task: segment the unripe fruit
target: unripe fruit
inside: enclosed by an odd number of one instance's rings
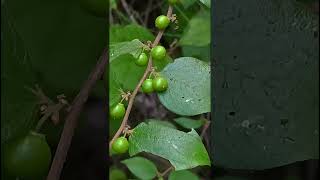
[[[148,61],[148,58],[146,54],[145,53],[141,53],[137,59],[135,60],[135,64],[139,66],[143,66],[147,65]]]
[[[154,90],[158,92],[162,92],[166,90],[168,87],[168,83],[167,79],[166,79],[162,77],[155,77],[157,78],[153,79],[153,86]]]
[[[143,82],[142,87],[142,91],[145,93],[152,93],[154,91],[153,87],[153,83],[152,79],[147,79]]]
[[[113,141],[112,148],[114,151],[115,152],[119,154],[122,154],[128,151],[129,144],[128,141],[125,137],[121,137],[117,138],[114,142]]]
[[[115,120],[122,119],[124,117],[126,109],[125,111],[125,109],[124,104],[120,103],[117,104],[117,105],[110,110],[110,115],[112,119],[117,119]]]
[[[159,45],[154,47],[153,47],[151,51],[151,55],[154,60],[161,60],[165,58],[166,54],[166,50],[163,46]]]
[[[157,17],[155,21],[155,25],[158,29],[162,30],[166,28],[169,24],[170,23],[170,19],[166,16],[165,15],[161,15]]]
[[[25,137],[19,138],[12,142],[7,145],[4,150],[4,167],[8,173],[12,176],[19,178],[33,179],[37,179],[45,176],[49,168],[51,161],[52,156],[51,155],[51,150],[46,140],[45,135],[30,131]]]

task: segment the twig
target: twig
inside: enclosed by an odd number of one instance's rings
[[[128,118],[132,108],[135,97],[137,94],[142,84],[147,77],[149,73],[152,69],[152,58],[150,55],[147,67],[143,75],[138,84],[135,88],[131,96],[130,97],[127,109],[125,115],[119,128],[116,133],[112,139],[109,144],[109,149],[111,149],[113,143],[115,139],[116,139],[120,136],[127,124]],[[152,45],[153,47],[157,45],[158,45],[164,32],[162,29],[161,31],[159,31]],[[167,13],[167,15],[169,18],[172,14],[172,6],[169,6]]]
[[[121,0],[121,3],[126,12],[131,20],[132,21],[135,23],[137,23],[137,22],[132,13],[131,13],[127,3],[125,0]]]
[[[148,3],[145,15],[144,21],[144,25],[146,28],[148,23],[149,17],[153,3],[153,0],[149,0]]]
[[[206,132],[210,125],[210,121],[207,120],[202,130],[201,134],[201,138],[203,138]]]
[[[48,106],[48,107],[45,113],[39,121],[36,127],[35,131],[38,132],[39,132],[44,122],[51,116],[56,112],[59,112],[65,105],[66,104],[59,103],[57,104],[52,106]]]
[[[161,176],[159,177],[164,177],[167,173],[174,169],[173,165],[172,167],[171,165],[169,168],[164,171],[165,172],[158,174]]]
[[[108,53],[107,49],[104,49],[103,53],[95,67],[84,84],[78,95],[77,95],[72,104],[71,109],[66,118],[64,127],[53,161],[48,175],[47,180],[58,180],[60,177],[64,162],[65,162],[68,150],[69,149],[74,132],[74,130],[77,124],[77,120],[86,101],[88,97],[90,92],[98,79],[102,76],[108,61]]]

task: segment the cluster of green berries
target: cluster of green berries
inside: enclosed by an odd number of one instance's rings
[[[159,60],[159,61],[164,59],[166,56],[166,50],[163,46],[159,45],[154,47],[151,49],[151,55],[154,60]],[[148,57],[146,53],[144,52],[143,52],[137,57],[139,58],[135,59],[135,64],[142,67],[142,66],[146,66],[148,62]]]
[[[149,78],[144,81],[142,85],[142,91],[145,93],[151,93],[155,91],[158,92],[164,92],[168,87],[168,82],[166,78],[159,76],[151,80],[150,78]]]
[[[159,76],[158,76],[153,79],[149,78],[144,81],[141,88],[144,93],[151,93],[155,91],[158,92],[164,92],[168,87],[168,82],[166,78]],[[115,153],[120,154],[126,153],[128,150],[129,145],[128,141],[125,136],[117,138],[112,145],[112,149]],[[110,114],[113,119],[121,119],[124,117],[126,110],[124,105],[120,102],[110,110]],[[152,59],[157,60],[163,60],[166,56],[166,50],[163,46],[159,45],[154,47],[151,50],[151,55]],[[159,30],[163,30],[167,28],[170,23],[170,18],[164,15],[161,15],[157,17],[155,21],[155,25]],[[148,55],[144,52],[142,52],[135,61],[135,64],[139,66],[146,66],[148,63]],[[179,0],[168,0],[169,4],[171,5],[175,4]]]

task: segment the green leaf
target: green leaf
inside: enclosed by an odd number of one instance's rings
[[[36,121],[37,121],[36,112],[38,106],[36,105],[37,101],[36,97],[30,91],[25,88],[27,87],[31,87],[33,88],[36,82],[36,77],[32,69],[28,52],[21,38],[17,32],[6,10],[2,8],[1,15],[1,63],[1,146],[7,141],[16,137],[27,133],[32,127],[33,129]]]
[[[174,121],[183,127],[189,129],[195,129],[199,128],[203,125],[204,125],[206,121],[204,119],[196,120],[184,117],[182,117],[174,119]]]
[[[134,128],[132,133],[129,138],[129,152],[130,156],[134,156],[136,154],[140,152],[145,152],[153,154],[169,160],[176,170],[180,170],[193,168],[197,166],[206,165],[210,165],[210,160],[207,152],[198,134],[193,130],[191,132],[187,133],[174,129],[166,127],[153,124],[140,123],[137,127]]]
[[[197,0],[180,0],[180,2],[183,6],[185,9],[186,9],[195,3]]]
[[[162,93],[158,93],[159,98],[162,104],[171,111],[177,114],[186,116],[190,116],[208,112],[210,112],[210,66],[206,63],[194,58],[188,57],[177,58],[173,63],[167,65],[163,70],[161,74],[168,79],[168,89]]]
[[[109,173],[109,180],[126,180],[128,179],[125,173],[125,172],[120,169],[116,168],[112,167],[114,168],[110,168],[108,175]]]
[[[182,46],[182,50],[183,56],[188,57],[193,57],[200,60],[209,62],[211,60],[210,57],[210,48],[211,48],[210,44],[206,46]]]
[[[209,44],[210,44],[211,38],[210,39],[211,31],[211,26],[210,28],[211,19],[210,12],[208,11],[200,11],[199,13],[190,20],[189,24],[183,33],[183,35],[181,39],[180,40],[180,45],[199,46],[205,46]]]
[[[138,39],[143,42],[149,41],[153,41],[154,37],[155,38],[153,34],[147,29],[143,27],[136,24],[131,24],[129,25],[124,26],[122,25],[111,25],[110,29],[109,30],[109,42],[110,44],[122,42],[131,41],[135,39]]]
[[[161,120],[149,119],[144,121],[149,123],[147,124],[153,124],[167,127],[171,128],[176,129],[175,125],[168,121]]]
[[[157,174],[157,169],[153,162],[145,158],[141,157],[135,157],[128,159],[127,159],[120,162],[124,163],[133,174],[140,179],[145,180],[149,180],[154,178]]]
[[[105,18],[98,18],[88,13],[82,9],[80,1],[76,0],[65,1],[63,0],[48,0],[44,1],[34,0],[25,1],[11,0],[5,3],[12,17],[12,21],[16,28],[17,32],[20,36],[28,50],[30,57],[31,63],[38,75],[42,78],[40,85],[45,85],[45,92],[50,91],[51,96],[57,93],[64,93],[67,97],[75,95],[79,90],[83,83],[87,78],[90,72],[94,67],[104,48],[107,44],[107,24]]]
[[[126,42],[122,42],[113,44],[110,44],[109,49],[110,47],[110,55],[109,62],[111,62],[115,59],[121,55],[127,54],[131,54],[134,58],[138,58],[138,57],[143,51],[143,50],[148,47],[145,45],[137,39],[134,39],[134,40]]]
[[[209,8],[211,7],[211,0],[198,0]]]
[[[180,171],[175,171],[171,172],[169,176],[169,180],[199,180],[199,177],[193,173],[187,170],[182,170]]]

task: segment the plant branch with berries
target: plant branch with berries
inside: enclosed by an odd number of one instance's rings
[[[122,145],[126,149],[128,149],[127,142],[125,142],[124,137],[119,138],[122,133],[128,134],[125,132],[128,126],[128,119],[136,96],[140,88],[142,88],[142,91],[146,93],[150,93],[154,91],[161,92],[166,90],[168,86],[167,80],[159,75],[155,70],[153,66],[152,60],[163,60],[166,56],[166,50],[162,45],[158,45],[163,35],[165,30],[170,23],[170,21],[175,19],[172,13],[173,9],[172,4],[176,2],[169,1],[170,4],[167,11],[167,15],[159,15],[155,21],[155,25],[159,30],[155,39],[150,48],[151,50],[149,60],[147,60],[147,56],[144,52],[140,55],[136,61],[137,66],[144,66],[147,62],[147,66],[145,71],[139,82],[132,93],[129,97],[128,108],[125,110],[124,106],[121,102],[111,109],[110,112],[111,118],[116,119],[121,119],[123,116],[122,122],[119,128],[109,143],[109,149],[119,153],[121,151],[117,151],[119,144]],[[152,76],[156,77],[152,80],[151,78]]]

